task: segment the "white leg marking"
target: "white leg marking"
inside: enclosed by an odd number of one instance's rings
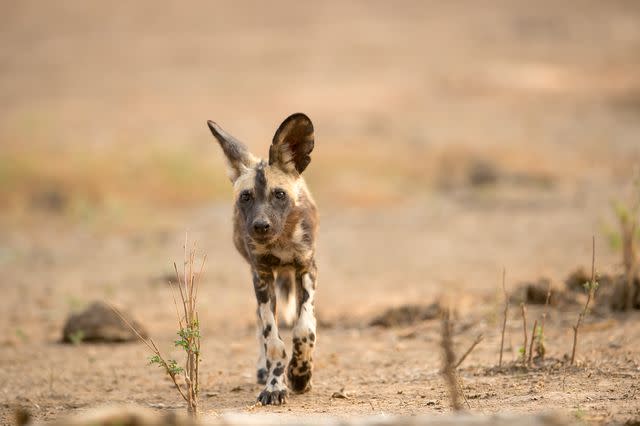
[[[277,324],[269,303],[259,304],[259,312],[263,326],[262,335],[265,341],[264,348],[266,345],[266,366],[268,370],[268,374],[265,388],[258,397],[258,401],[265,405],[271,404],[278,405],[286,402],[287,394],[287,388],[284,379],[284,374],[287,357],[284,342],[279,338]]]

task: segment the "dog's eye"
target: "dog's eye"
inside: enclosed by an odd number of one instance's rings
[[[275,197],[280,200],[282,200],[286,198],[286,194],[284,191],[280,190],[275,190],[274,193]]]
[[[243,202],[247,202],[251,200],[251,194],[249,191],[245,191],[240,194],[240,201]]]

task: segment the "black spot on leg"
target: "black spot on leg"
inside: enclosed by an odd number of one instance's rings
[[[302,304],[306,303],[309,299],[309,294],[308,292],[304,287],[302,293],[302,297],[301,304]]]
[[[277,379],[275,378],[273,378],[270,383],[271,383],[272,386],[275,386],[277,383]]]
[[[294,392],[301,393],[307,392],[311,387],[311,382],[310,384],[312,374],[310,370],[305,373],[296,373],[293,369],[289,368],[287,378],[288,383],[290,387]]]
[[[275,368],[274,367],[273,374],[275,376],[281,376],[284,372],[284,366],[279,366]]]
[[[257,383],[260,384],[266,384],[268,375],[268,370],[264,368],[261,368],[257,370]]]
[[[301,345],[302,345],[300,338],[296,337],[294,337],[293,340],[294,353],[299,353],[301,349]]]
[[[309,334],[309,338],[311,342],[314,342],[315,341],[315,337],[316,337],[314,332],[312,332]]]
[[[266,339],[269,335],[271,331],[272,327],[271,324],[268,324],[263,331],[263,337]]]
[[[269,293],[267,288],[261,288],[255,287],[255,292],[257,300],[260,304],[265,304],[269,302]]]
[[[307,338],[305,337],[302,338],[303,343],[306,343],[307,342]]]
[[[267,370],[270,370],[271,369],[271,365],[272,365],[271,361],[267,359],[266,362],[266,366]]]

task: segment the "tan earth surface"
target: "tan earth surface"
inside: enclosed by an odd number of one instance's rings
[[[451,303],[454,314],[454,346],[460,355],[481,332],[485,338],[460,367],[461,384],[470,413],[562,411],[580,420],[609,423],[640,419],[640,313],[595,312],[587,316],[580,336],[576,366],[497,370],[502,309],[501,272],[507,268],[507,290],[546,276],[558,290],[571,271],[591,264],[591,235],[596,237],[596,268],[604,274],[622,271],[612,200],[628,200],[634,169],[640,162],[640,4],[632,1],[598,2],[426,2],[218,3],[50,3],[5,2],[0,19],[0,289],[0,422],[11,422],[15,407],[24,407],[41,421],[111,403],[135,403],[162,411],[185,407],[161,370],[146,365],[149,354],[143,344],[59,344],[66,317],[97,300],[113,302],[133,313],[163,350],[177,358],[173,304],[168,283],[173,261],[180,261],[185,230],[209,258],[199,295],[203,342],[202,413],[255,412],[294,416],[446,413],[451,409],[441,374],[440,321],[432,320],[388,328],[368,327],[369,320],[390,307],[410,304]],[[317,250],[319,277],[316,306],[320,323],[313,390],[280,407],[253,407],[260,388],[254,381],[257,350],[254,328],[255,302],[248,269],[231,242],[231,197],[222,157],[204,123],[212,118],[264,156],[279,121],[298,110],[308,113],[316,126],[316,147],[307,177],[320,209],[321,227]],[[571,351],[572,329],[584,298],[577,296],[578,304],[551,307],[544,332],[548,358],[560,360]],[[512,303],[505,339],[505,362],[516,361],[523,337],[519,307]],[[529,328],[543,308],[529,306]]]

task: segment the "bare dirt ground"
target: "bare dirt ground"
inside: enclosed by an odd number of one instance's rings
[[[610,242],[615,223],[610,201],[625,198],[634,166],[640,163],[640,8],[636,2],[470,2],[324,3],[312,8],[294,2],[280,8],[260,3],[242,5],[202,3],[190,6],[141,2],[130,5],[6,3],[1,19],[0,68],[0,268],[1,272],[0,421],[9,423],[15,406],[25,406],[37,419],[51,419],[111,402],[132,402],[163,410],[183,407],[167,378],[146,363],[146,348],[141,344],[58,344],[66,316],[94,300],[108,300],[130,309],[164,350],[177,356],[171,291],[166,283],[173,260],[180,260],[185,229],[210,259],[201,289],[203,413],[264,411],[289,416],[320,414],[348,417],[376,413],[441,413],[451,410],[440,373],[440,321],[434,320],[390,328],[368,327],[369,320],[390,306],[448,300],[455,311],[454,344],[459,354],[481,333],[486,337],[461,367],[462,386],[471,413],[561,411],[586,421],[609,423],[640,419],[640,313],[588,315],[580,339],[577,368],[497,371],[502,303],[500,276],[506,266],[508,288],[546,276],[557,289],[575,267],[591,265],[591,235],[596,235],[596,267],[602,273],[620,272],[620,254]],[[313,390],[280,407],[252,407],[260,387],[255,384],[254,296],[248,269],[231,243],[230,194],[220,154],[203,123],[213,118],[263,155],[279,121],[297,109],[315,120],[317,143],[307,179],[320,207],[318,315],[321,319]],[[561,359],[571,350],[572,330],[581,306],[552,307],[544,333],[549,358]],[[513,304],[507,327],[505,361],[517,360],[522,337],[520,314]],[[529,307],[530,325],[542,309]],[[349,398],[331,398],[343,388]]]

